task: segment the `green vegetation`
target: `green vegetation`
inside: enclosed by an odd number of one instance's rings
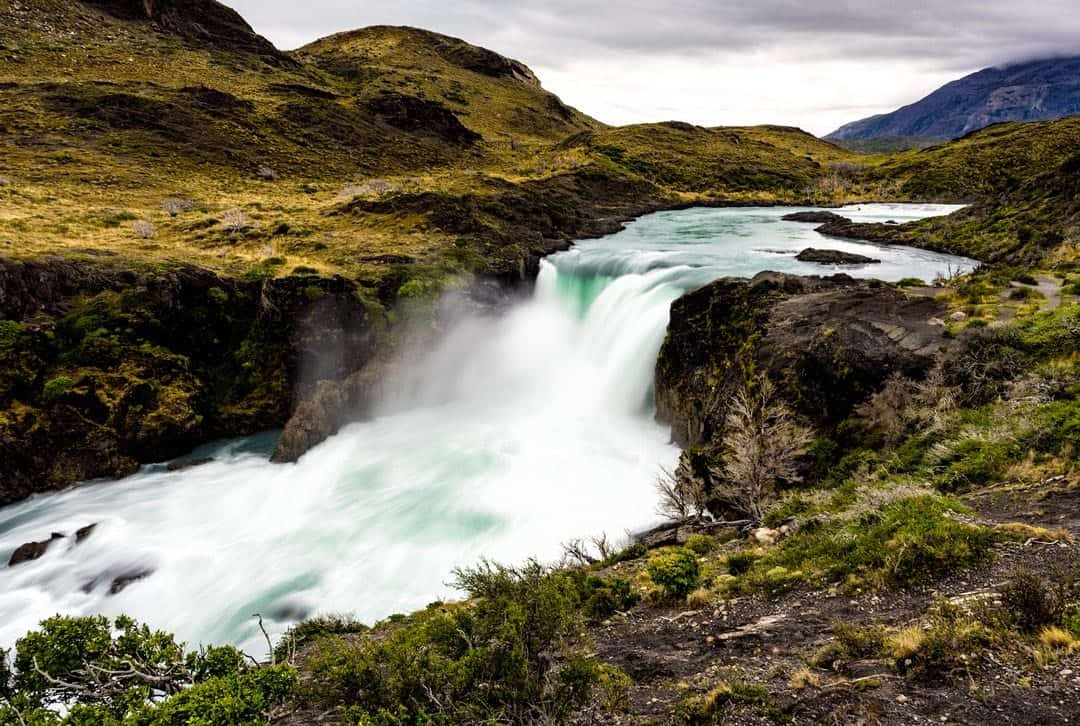
[[[661,587],[668,597],[683,599],[698,587],[700,579],[700,569],[696,555],[693,551],[683,548],[670,548],[656,553],[649,558],[647,570],[652,581]]]
[[[595,690],[603,690],[607,703],[619,704],[618,690],[625,687],[625,677],[588,656],[580,644],[582,583],[594,598],[601,589],[562,573],[550,573],[535,562],[516,569],[483,562],[476,568],[457,571],[458,586],[469,592],[472,602],[450,606],[436,605],[401,620],[378,625],[373,636],[354,640],[326,637],[316,640],[306,666],[312,679],[304,698],[315,703],[336,705],[350,721],[366,723],[446,723],[503,721],[520,722],[538,714],[558,722],[589,701]]]
[[[295,669],[288,665],[253,667],[242,654],[229,646],[187,653],[173,637],[121,616],[112,624],[103,617],[71,618],[57,616],[43,622],[40,629],[27,634],[16,643],[12,672],[5,659],[0,671],[0,724],[138,724],[144,726],[178,726],[195,723],[265,724],[269,713],[292,697],[300,683]],[[67,708],[65,717],[52,709],[58,705]]]
[[[782,542],[779,548],[762,558],[738,581],[736,586],[774,591],[804,580],[802,576],[819,577],[824,582],[841,582],[852,588],[865,584],[881,587],[907,587],[948,571],[967,567],[987,557],[997,536],[990,529],[961,521],[956,517],[965,511],[959,504],[944,498],[925,495],[897,500],[850,521],[837,520],[808,527]]]

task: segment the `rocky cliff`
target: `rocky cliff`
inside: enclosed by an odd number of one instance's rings
[[[375,329],[354,283],[338,278],[289,277],[275,280],[231,279],[194,266],[145,269],[103,260],[49,259],[26,262],[0,259],[0,504],[88,479],[129,475],[142,463],[165,460],[213,438],[248,434],[285,424],[295,396],[302,397],[322,381],[344,378],[371,357],[376,347]]]
[[[777,383],[784,397],[802,417],[826,431],[845,419],[857,405],[879,389],[894,372],[917,379],[923,376],[946,341],[942,328],[928,321],[943,314],[942,304],[925,297],[908,298],[901,289],[874,280],[856,280],[844,274],[827,277],[801,277],[766,272],[750,280],[722,279],[686,295],[673,303],[668,334],[659,356],[656,372],[656,399],[659,419],[672,424],[672,440],[686,448],[709,444],[723,425],[729,394],[749,371],[765,372]]]

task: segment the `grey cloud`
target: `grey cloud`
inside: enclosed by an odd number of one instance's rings
[[[631,72],[653,62],[680,62],[694,71],[723,64],[729,73],[760,70],[762,64],[790,66],[794,70],[811,63],[835,63],[856,73],[871,64],[883,70],[880,97],[862,99],[883,111],[897,100],[887,94],[889,69],[897,67],[934,82],[985,67],[1055,54],[1080,54],[1080,7],[1075,0],[1046,0],[1035,4],[1006,0],[676,0],[672,2],[633,0],[600,2],[596,0],[457,0],[304,0],[225,0],[279,46],[290,48],[336,32],[377,24],[413,25],[464,38],[546,71],[574,69],[575,75],[598,65],[624,65]],[[663,88],[656,88],[653,115],[672,108]],[[843,72],[829,83],[844,84]],[[681,108],[694,110],[685,98]]]
[[[910,58],[925,55],[964,65],[1001,62],[1019,56],[1080,48],[1080,10],[1074,0],[1057,0],[1028,4],[999,0],[912,0],[829,1],[761,0],[754,2],[683,0],[676,2],[597,2],[593,0],[556,0],[507,3],[503,0],[461,0],[453,4],[423,0],[380,2],[369,0],[234,0],[233,4],[261,31],[273,36],[312,40],[328,33],[379,23],[409,24],[458,35],[479,44],[502,40],[517,48],[496,48],[537,64],[555,67],[570,59],[602,53],[660,53],[692,56],[706,53],[785,49],[796,55],[801,47],[812,49],[816,57],[824,47],[838,58],[860,57],[868,52],[878,56]]]

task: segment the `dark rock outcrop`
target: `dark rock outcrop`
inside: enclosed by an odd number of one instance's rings
[[[795,258],[800,261],[828,265],[845,265],[880,264],[881,260],[839,250],[808,248],[801,251]]]
[[[276,49],[268,40],[257,34],[237,12],[215,0],[81,0],[84,4],[98,8],[115,17],[126,20],[149,21],[160,30],[222,49],[256,54],[281,63],[294,63],[287,56]]]
[[[829,429],[845,419],[858,404],[880,388],[894,372],[921,379],[946,341],[940,329],[927,321],[943,314],[943,305],[929,298],[907,298],[904,292],[890,285],[838,275],[830,277],[802,277],[763,272],[751,280],[723,279],[687,294],[673,304],[669,329],[656,368],[656,399],[659,419],[671,423],[673,440],[687,448],[710,443],[721,428],[730,391],[739,383],[745,369],[767,373],[796,412],[821,429]]]
[[[399,194],[385,199],[354,199],[339,206],[335,213],[356,215],[402,213],[424,215],[434,229],[462,237],[461,243],[471,243],[483,261],[482,275],[511,287],[535,280],[542,257],[569,247],[573,240],[601,236],[619,231],[627,221],[650,212],[677,207],[679,203],[647,181],[619,176],[595,166],[576,171],[518,185],[492,178],[483,181],[490,187],[485,193],[450,194],[433,192]]]
[[[803,211],[784,215],[781,219],[785,221],[790,221],[812,223],[826,223],[836,221],[851,221],[848,219],[835,213],[827,211]]]
[[[481,135],[465,127],[454,113],[440,103],[399,93],[386,92],[368,101],[368,109],[384,122],[396,128],[413,133],[432,136],[457,145],[466,146],[472,145],[481,139]]]
[[[126,268],[106,258],[100,263],[53,258],[32,262],[0,261],[0,493],[0,505],[92,478],[129,476],[143,463],[170,460],[206,441],[279,427],[285,424],[296,400],[303,400],[320,381],[344,379],[373,356],[377,337],[355,284],[342,278],[293,277],[262,281],[227,279],[199,267],[177,266],[161,269]]]

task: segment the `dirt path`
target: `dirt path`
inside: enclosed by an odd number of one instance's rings
[[[1043,296],[1046,301],[1042,308],[1046,310],[1053,310],[1059,307],[1062,302],[1062,282],[1056,278],[1040,276],[1036,278],[1038,282],[1037,289]]]

